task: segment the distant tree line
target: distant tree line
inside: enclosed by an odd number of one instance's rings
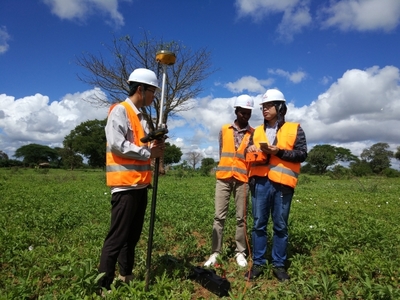
[[[391,167],[391,158],[395,158],[400,161],[400,146],[398,147],[396,152],[390,151],[388,143],[379,142],[363,150],[359,158],[357,157],[350,152],[350,150],[345,148],[332,146],[327,144],[314,146],[309,152],[306,160],[306,164],[301,169],[302,173],[315,174],[323,175],[324,174],[328,174],[332,176],[351,175],[357,176],[378,175],[385,175],[389,177],[396,177],[400,176],[400,172],[392,168]]]
[[[33,143],[22,146],[16,150],[14,156],[19,160],[10,160],[5,152],[0,150],[0,167],[24,166],[25,167],[36,167],[45,164],[52,168],[59,168],[72,169],[81,168],[85,166],[84,161],[87,160],[87,166],[94,168],[105,168],[106,146],[106,140],[104,128],[106,124],[106,119],[97,121],[97,119],[84,122],[75,127],[68,135],[64,137],[63,143],[63,147],[58,147],[52,148],[48,146]],[[164,164],[169,165],[180,161],[182,154],[181,149],[167,142],[164,159]]]
[[[379,142],[363,150],[359,158],[350,152],[350,150],[342,147],[336,147],[328,144],[318,145],[314,146],[309,152],[305,163],[301,169],[301,174],[327,175],[338,178],[353,176],[383,175],[389,177],[400,177],[400,172],[391,167],[391,159],[394,158],[400,161],[400,145],[396,152],[390,151],[387,143]],[[212,174],[218,164],[211,158],[202,158],[202,153],[191,151],[186,154],[187,160],[183,161],[180,165],[175,165],[174,169],[182,172],[196,171],[203,175],[207,175]],[[201,166],[196,169],[196,165],[201,161]]]
[[[102,120],[95,119],[84,122],[75,127],[63,140],[63,147],[51,147],[34,143],[22,146],[16,150],[14,155],[15,159],[10,159],[4,151],[0,150],[0,167],[10,167],[15,166],[36,167],[45,164],[52,168],[59,168],[72,169],[85,167],[84,160],[87,166],[94,168],[104,168],[105,164],[106,148],[105,149],[106,140],[104,128],[106,124],[106,119]],[[322,175],[327,174],[334,176],[346,175],[361,176],[374,175],[399,176],[399,172],[391,167],[391,159],[394,158],[400,161],[400,145],[396,152],[390,151],[387,143],[379,142],[363,150],[360,157],[353,155],[350,150],[342,147],[337,147],[327,144],[314,146],[309,152],[305,163],[302,167],[301,173]],[[179,147],[166,142],[166,148],[163,163],[167,166],[173,166],[174,170],[189,171],[197,171],[203,175],[210,175],[218,164],[211,158],[203,158],[202,153],[194,151],[186,152],[186,159],[181,164],[177,165],[181,160],[183,153]],[[200,168],[196,167],[201,163]]]

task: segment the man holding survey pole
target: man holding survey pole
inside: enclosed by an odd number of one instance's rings
[[[148,124],[139,109],[145,106],[149,106],[153,102],[155,92],[159,89],[158,80],[154,72],[143,68],[133,70],[128,79],[129,89],[128,99],[111,107],[109,111],[105,132],[107,141],[106,166],[107,185],[111,188],[111,222],[109,231],[105,239],[101,254],[99,272],[104,274],[99,283],[100,287],[109,290],[114,278],[115,268],[118,261],[119,271],[119,279],[126,283],[133,279],[132,271],[134,264],[135,248],[141,235],[147,204],[148,189],[152,181],[151,159],[162,157],[165,148],[164,139],[157,139],[151,142],[143,142],[143,138],[149,133]]]

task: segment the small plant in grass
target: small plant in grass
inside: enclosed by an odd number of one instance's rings
[[[45,168],[35,168],[34,171],[38,174],[48,174],[50,170],[51,169]]]
[[[332,296],[335,296],[337,291],[339,287],[339,282],[336,278],[332,276],[329,276],[324,272],[320,274],[320,278],[319,283],[316,287],[323,299],[330,299],[334,297]]]
[[[67,287],[67,291],[68,291],[75,295],[82,297],[98,290],[98,280],[105,275],[103,273],[99,274],[92,260],[88,258],[88,260],[70,265],[60,267],[60,270],[53,273],[53,278],[67,278],[70,282],[69,287]]]

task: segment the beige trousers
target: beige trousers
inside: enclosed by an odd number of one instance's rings
[[[236,210],[236,232],[235,236],[236,246],[235,252],[240,253],[246,253],[247,248],[246,239],[246,228],[245,224],[246,218],[246,211],[248,200],[248,184],[237,180],[233,178],[221,180],[217,178],[215,194],[215,212],[212,236],[212,253],[216,252],[221,253],[224,225],[229,208],[230,196],[233,194]]]

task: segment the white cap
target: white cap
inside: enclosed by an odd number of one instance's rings
[[[148,69],[143,68],[140,68],[136,69],[131,73],[129,77],[128,82],[136,82],[145,84],[156,87],[158,89],[160,89],[158,85],[158,80],[156,74],[152,71]]]
[[[276,89],[268,89],[264,95],[263,94],[262,100],[260,104],[266,103],[268,102],[281,101],[285,102],[286,101],[282,92]]]
[[[237,107],[241,107],[247,109],[253,109],[254,105],[254,100],[248,95],[241,95],[236,98],[234,106],[235,108]]]

